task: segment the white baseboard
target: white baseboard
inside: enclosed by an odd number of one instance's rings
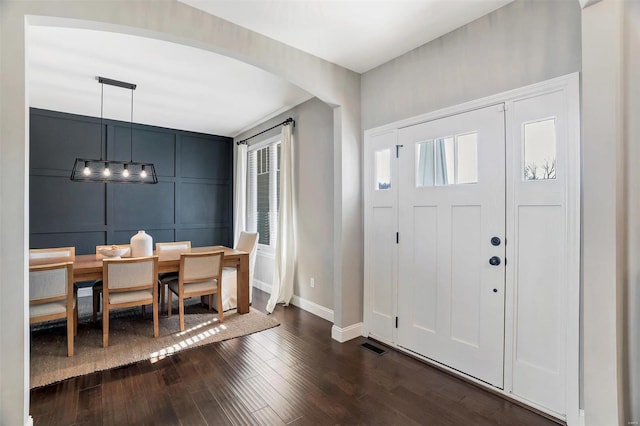
[[[253,287],[270,294],[272,289],[272,285],[268,283],[258,280],[254,278],[253,281]]]
[[[294,294],[290,303],[304,310],[328,321],[334,323],[334,314],[333,310],[327,308],[310,301],[302,298]]]
[[[25,426],[33,426],[33,419],[31,415],[29,415],[26,420],[25,422]]]
[[[362,336],[363,328],[363,323],[361,322],[342,328],[338,327],[334,325],[331,330],[333,339],[341,343],[351,340],[357,337]]]
[[[585,414],[583,409],[580,409],[579,412],[579,426],[585,426]]]

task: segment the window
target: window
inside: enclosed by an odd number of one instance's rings
[[[524,124],[524,157],[523,176],[524,180],[543,180],[556,179],[556,133],[555,118],[548,119]]]
[[[275,248],[277,229],[278,208],[280,192],[279,188],[280,166],[280,142],[279,137],[249,147],[248,152],[247,219],[247,231],[259,233],[259,245]]]
[[[478,134],[477,132],[439,138],[432,140],[416,143],[416,186],[420,187],[478,183],[477,152],[477,144]]]

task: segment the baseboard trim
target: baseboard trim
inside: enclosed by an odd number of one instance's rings
[[[253,287],[270,294],[272,289],[272,285],[268,283],[258,280],[254,278],[253,281]]]
[[[294,294],[290,303],[308,312],[326,320],[333,323],[334,321],[334,311],[330,309],[310,301],[302,298]]]
[[[351,340],[358,337],[362,336],[363,328],[363,323],[361,322],[343,328],[337,327],[335,324],[332,328],[331,333],[333,339],[341,343]]]

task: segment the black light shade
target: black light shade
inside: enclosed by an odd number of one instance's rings
[[[153,163],[128,162],[122,161],[103,160],[101,152],[101,159],[86,159],[76,158],[71,174],[70,179],[77,182],[127,183],[152,184],[158,183],[157,177]],[[104,84],[106,84],[131,90],[131,113],[130,132],[131,160],[133,156],[133,91],[138,87],[134,84],[106,78],[102,77],[97,77],[98,82],[102,85],[101,94],[101,129],[103,120]],[[103,139],[103,132],[101,131],[100,138],[102,151]]]
[[[115,161],[111,160],[107,162],[103,160],[96,160],[82,159],[78,158],[75,161],[71,176],[71,181],[84,182],[123,183],[156,184],[158,181],[153,163],[146,163]],[[104,175],[105,168],[109,168],[109,175]]]

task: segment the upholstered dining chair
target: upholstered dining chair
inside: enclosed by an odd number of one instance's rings
[[[169,260],[179,260],[182,253],[189,253],[191,250],[191,241],[179,241],[177,242],[160,242],[156,243],[156,254],[160,261]],[[160,287],[161,312],[164,312],[165,306],[165,298],[166,287],[169,282],[178,278],[178,273],[174,272],[168,272],[160,275],[159,285]]]
[[[109,314],[111,310],[152,304],[154,329],[153,336],[157,337],[159,333],[158,312],[158,256],[153,256],[135,258],[103,259],[103,295],[102,299],[103,333],[103,347],[108,347],[109,329]]]
[[[66,317],[67,329],[67,353],[70,358],[74,353],[74,336],[77,332],[77,304],[73,284],[73,262],[58,263],[37,265],[29,267],[29,313],[30,323],[37,323]]]
[[[224,267],[222,278],[224,285],[221,292],[215,298],[222,297],[222,307],[224,311],[237,308],[237,267]],[[259,239],[259,234],[246,232],[242,231],[240,234],[236,249],[250,253],[249,260],[249,301],[251,304],[252,298],[252,292],[253,274],[256,258],[257,247]]]
[[[191,297],[200,296],[209,296],[209,310],[212,310],[213,300],[213,295],[220,292],[222,287],[222,267],[224,251],[217,251],[215,252],[191,253],[184,253],[180,255],[180,267],[178,279],[169,281],[168,286],[169,291],[168,310],[168,316],[171,317],[172,311],[172,293],[178,295],[179,309],[180,330],[184,331],[185,327],[184,322],[184,300]],[[220,298],[218,298],[218,303],[217,308],[219,321],[222,322],[224,316]]]
[[[100,300],[102,295],[103,281],[101,280],[96,280],[92,286],[93,307],[92,320],[95,324],[97,321],[97,314],[100,310]],[[112,247],[112,245],[97,245],[95,249],[96,258],[99,259],[104,259],[104,258],[100,251],[103,249],[108,249]],[[131,257],[131,253],[130,244],[119,244],[118,246],[119,248],[128,249],[121,257]]]

